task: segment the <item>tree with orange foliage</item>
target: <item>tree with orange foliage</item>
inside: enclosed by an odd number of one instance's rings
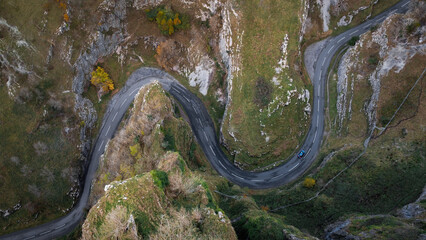
[[[261,210],[265,211],[265,212],[269,211],[269,207],[267,206],[261,206]]]

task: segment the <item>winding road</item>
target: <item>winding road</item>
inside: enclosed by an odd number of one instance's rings
[[[379,15],[337,36],[330,39],[322,50],[314,66],[314,76],[312,80],[314,88],[313,98],[312,119],[309,131],[301,148],[307,152],[303,159],[298,159],[296,155],[292,157],[286,163],[271,170],[260,172],[250,172],[239,169],[230,162],[222,151],[215,132],[213,123],[201,100],[189,91],[168,74],[160,70],[151,68],[142,68],[135,71],[129,78],[124,88],[114,96],[110,102],[97,139],[93,147],[89,167],[87,171],[81,195],[77,204],[66,216],[41,225],[1,236],[0,239],[18,239],[22,240],[35,239],[50,239],[62,236],[72,231],[83,219],[87,210],[87,204],[89,197],[91,184],[97,170],[100,156],[104,153],[107,142],[112,138],[120,123],[122,118],[141,87],[153,81],[159,81],[163,88],[180,102],[189,118],[192,129],[207,158],[218,173],[232,182],[241,186],[256,189],[261,189],[277,187],[293,181],[302,175],[311,165],[320,149],[324,128],[324,117],[326,78],[331,60],[335,53],[353,37],[363,34],[373,26],[382,22],[389,14],[402,13],[408,10],[409,0],[402,0]]]

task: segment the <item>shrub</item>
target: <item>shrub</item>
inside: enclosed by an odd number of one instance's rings
[[[355,36],[351,38],[348,42],[348,43],[350,46],[354,46],[359,39],[359,36]]]
[[[368,60],[368,63],[371,65],[377,65],[379,61],[377,57],[375,56],[370,56]]]
[[[155,170],[153,170],[150,172],[153,179],[154,180],[154,184],[162,189],[169,185],[169,181],[167,173],[163,171]]]
[[[236,230],[239,236],[246,237],[253,240],[260,239],[285,239],[282,231],[285,227],[284,223],[279,219],[272,217],[265,212],[261,211],[256,211],[242,218],[246,221],[240,226],[236,226]]]
[[[410,34],[414,32],[414,30],[415,30],[419,27],[421,26],[420,22],[414,22],[412,23],[406,27],[407,33]]]
[[[315,179],[308,177],[303,181],[303,186],[307,188],[312,188],[314,187],[316,183]]]
[[[135,214],[135,222],[137,226],[138,232],[138,234],[142,236],[144,238],[148,236],[151,233],[155,231],[155,227],[150,220],[148,216],[148,215],[143,212],[139,211],[136,211]]]
[[[256,90],[254,99],[254,103],[260,107],[264,107],[267,105],[268,105],[271,100],[271,96],[273,89],[270,83],[267,82],[263,77],[259,77],[256,82]]]
[[[176,151],[176,147],[174,135],[173,136],[172,130],[171,128],[167,128],[164,132],[164,137],[163,141],[162,146],[165,150],[172,151]]]

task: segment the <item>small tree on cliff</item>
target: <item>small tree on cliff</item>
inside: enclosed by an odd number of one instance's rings
[[[103,68],[98,66],[96,70],[91,73],[92,78],[91,79],[91,83],[98,88],[104,93],[105,93],[111,90],[114,90],[114,86],[113,82],[109,76],[105,71]]]

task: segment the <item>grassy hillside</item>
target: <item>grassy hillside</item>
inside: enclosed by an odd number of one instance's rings
[[[33,226],[53,219],[63,214],[72,206],[78,186],[77,180],[80,172],[80,157],[79,140],[80,122],[73,109],[74,94],[70,93],[72,77],[72,69],[68,61],[73,56],[67,55],[71,33],[64,35],[58,34],[57,30],[64,21],[63,15],[65,11],[56,1],[0,1],[0,99],[1,103],[0,108],[0,184],[0,209],[11,214],[0,218],[0,234],[10,232],[28,226]],[[73,50],[78,51],[78,47],[74,46]]]
[[[282,216],[284,224],[291,224],[303,231],[319,237],[324,237],[324,230],[328,225],[353,215],[374,214],[395,214],[395,210],[418,199],[425,185],[426,174],[424,127],[422,121],[425,115],[423,87],[424,77],[414,85],[425,68],[425,56],[421,51],[417,51],[422,30],[416,23],[422,20],[422,9],[421,4],[410,13],[403,15],[395,15],[386,20],[384,24],[363,35],[355,47],[348,50],[346,68],[347,81],[336,81],[343,78],[343,74],[332,76],[330,80],[330,98],[342,97],[343,88],[336,87],[337,84],[347,84],[347,91],[343,103],[345,107],[342,124],[339,124],[339,112],[336,99],[330,101],[329,112],[334,114],[328,116],[326,136],[318,161],[304,177],[292,185],[269,191],[249,191],[230,185],[221,185],[218,190],[232,198],[221,195],[221,207],[229,214],[231,219],[236,219],[247,214],[255,206],[274,215]],[[413,226],[403,220],[394,220],[390,217],[383,220],[371,221],[365,224],[361,221],[348,228],[355,234],[375,228],[373,240],[393,236],[397,239],[398,234],[407,233],[407,237],[415,239],[422,233],[420,225]],[[367,116],[367,108],[375,91],[379,91],[377,107],[372,110],[377,113],[373,118]],[[307,177],[315,180],[315,185],[311,187],[303,183]],[[365,153],[360,156],[364,149],[364,143],[371,133],[371,138]],[[414,87],[401,108],[397,111],[413,85]],[[387,38],[386,44],[376,44],[382,38]],[[373,81],[380,81],[379,88],[373,86]],[[401,65],[389,65],[397,62]],[[385,70],[388,74],[380,75]],[[402,51],[395,52],[396,48]],[[399,61],[390,61],[395,58]]]
[[[224,120],[222,132],[229,150],[235,154],[234,161],[244,168],[253,169],[266,166],[276,161],[285,159],[294,152],[306,133],[309,117],[304,109],[309,102],[302,96],[306,89],[310,89],[310,85],[306,78],[302,75],[300,57],[298,50],[300,25],[299,16],[301,9],[300,1],[249,1],[238,1],[242,17],[240,26],[243,33],[242,38],[241,59],[241,74],[235,77],[232,83],[232,89],[227,115]]]

